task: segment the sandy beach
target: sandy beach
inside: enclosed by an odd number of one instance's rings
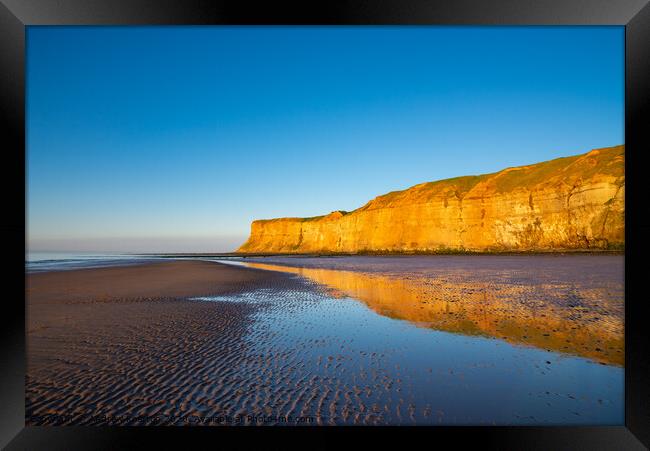
[[[461,257],[306,259],[292,260],[293,264],[322,265],[330,269],[248,264],[255,268],[214,262],[182,260],[124,266],[26,274],[27,322],[26,424],[31,425],[289,425],[548,424],[616,424],[622,416],[622,299],[617,257],[532,257],[477,259]],[[579,275],[589,269],[595,277],[587,279]]]
[[[89,416],[115,417],[118,424],[143,424],[136,420],[117,419],[119,415],[184,414],[194,410],[185,400],[209,373],[218,378],[229,365],[240,356],[241,338],[251,312],[251,306],[239,303],[228,303],[215,308],[214,304],[182,301],[187,297],[220,294],[281,284],[286,277],[276,273],[196,261],[177,261],[143,265],[30,274],[26,276],[28,368],[26,398],[27,424],[111,424]]]

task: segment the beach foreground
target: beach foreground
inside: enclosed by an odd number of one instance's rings
[[[194,410],[188,402],[191,392],[208,371],[220,378],[231,363],[241,357],[242,337],[251,312],[251,306],[233,303],[216,306],[207,303],[183,301],[186,297],[240,292],[243,288],[278,286],[284,278],[276,273],[196,261],[176,261],[133,266],[53,272],[27,275],[27,321],[26,325],[28,357],[26,406],[27,424],[142,424],[134,416],[166,412],[180,415]],[[116,420],[101,421],[103,415]]]
[[[119,267],[27,274],[27,343],[26,420],[27,425],[95,424],[100,425],[345,424],[621,424],[623,416],[622,321],[622,257],[485,257],[479,259],[466,257],[295,259],[289,264],[305,266],[299,272],[282,261],[275,264],[241,263],[236,266],[204,261],[177,261]]]

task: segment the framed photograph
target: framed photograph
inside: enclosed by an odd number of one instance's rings
[[[13,200],[4,225],[9,244],[4,359],[2,446],[8,449],[117,449],[154,439],[187,447],[188,437],[235,439],[238,447],[284,447],[294,436],[310,446],[337,446],[343,434],[359,433],[383,442],[393,435],[507,449],[644,449],[649,446],[648,346],[643,319],[643,263],[650,226],[642,196],[650,66],[650,8],[645,1],[412,2],[246,6],[232,2],[4,1],[0,8],[2,39],[2,105],[6,158],[5,192]]]

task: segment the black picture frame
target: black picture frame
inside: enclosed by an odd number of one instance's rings
[[[4,147],[2,180],[5,203],[11,202],[1,222],[6,251],[5,290],[2,336],[2,394],[0,430],[0,445],[9,449],[115,449],[162,439],[167,446],[177,443],[187,447],[188,437],[206,439],[237,438],[243,444],[253,437],[268,447],[287,447],[273,440],[282,432],[309,437],[308,447],[325,447],[334,431],[338,441],[341,433],[370,432],[374,440],[388,441],[388,433],[408,434],[433,445],[449,439],[457,446],[471,443],[503,449],[643,449],[650,446],[650,394],[648,378],[649,347],[644,323],[643,256],[647,255],[650,224],[644,203],[643,153],[648,151],[648,111],[650,103],[650,6],[647,0],[507,0],[405,1],[396,0],[341,2],[314,1],[289,4],[275,2],[259,3],[194,0],[179,1],[163,0],[0,0],[0,99]],[[32,25],[201,25],[206,24],[278,24],[282,25],[381,24],[480,25],[625,25],[626,48],[625,129],[626,161],[626,209],[625,294],[625,425],[618,427],[429,427],[407,428],[294,428],[137,428],[75,427],[25,427],[25,339],[24,266],[20,263],[25,249],[25,27]]]

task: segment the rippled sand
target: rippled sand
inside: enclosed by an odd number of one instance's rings
[[[75,271],[67,282],[51,272],[48,279],[28,276],[28,364],[26,406],[27,424],[226,424],[379,424],[617,424],[622,422],[623,371],[614,358],[581,354],[577,345],[566,352],[499,336],[506,327],[497,313],[490,313],[475,334],[478,307],[447,308],[447,312],[462,313],[462,319],[442,317],[434,294],[447,293],[450,304],[473,295],[465,286],[439,280],[431,286],[416,278],[402,286],[386,274],[345,275],[342,271],[319,268],[317,273],[286,274],[286,267],[265,271],[201,262],[180,262],[140,267],[135,277],[131,268]],[[514,331],[531,333],[556,323],[531,321],[529,301],[514,309],[496,295],[486,306],[502,308],[504,313],[516,317]],[[595,328],[570,337],[599,336]],[[562,316],[543,312],[552,318],[562,326]],[[508,291],[507,296],[517,298],[517,292]],[[604,327],[614,336],[617,329]]]

